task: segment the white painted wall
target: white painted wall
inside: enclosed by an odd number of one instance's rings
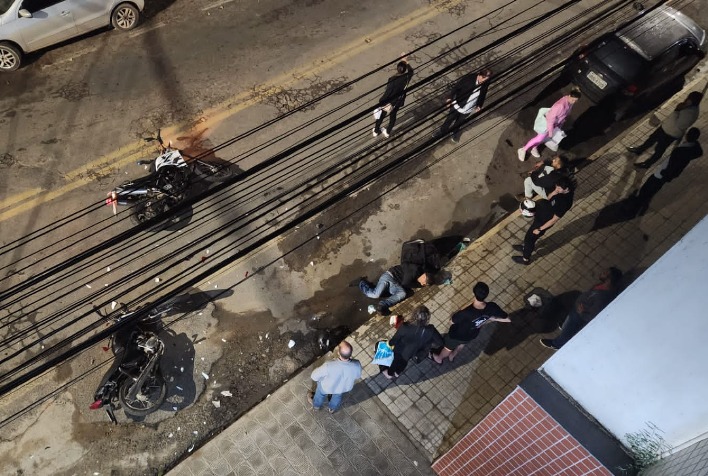
[[[664,438],[669,445],[678,447],[708,432],[708,216],[702,221],[643,274],[585,328],[544,364],[543,370],[615,436],[626,443],[624,435],[646,428],[646,422],[652,422],[664,431]]]

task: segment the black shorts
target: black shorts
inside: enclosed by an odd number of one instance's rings
[[[464,345],[468,343],[470,341],[463,341],[456,339],[450,337],[448,333],[444,337],[444,347],[450,350],[454,350],[460,345]]]

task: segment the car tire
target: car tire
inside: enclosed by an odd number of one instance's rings
[[[120,3],[114,10],[111,16],[111,24],[116,30],[127,31],[134,29],[138,25],[140,17],[140,12],[133,4],[127,3]]]
[[[22,56],[20,49],[8,42],[0,42],[0,71],[5,72],[9,72],[17,70],[21,64]]]

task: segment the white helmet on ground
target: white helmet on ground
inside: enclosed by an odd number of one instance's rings
[[[521,215],[528,218],[532,218],[535,214],[535,208],[536,204],[534,200],[529,199],[525,199],[520,204]]]

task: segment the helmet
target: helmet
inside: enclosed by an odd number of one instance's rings
[[[535,214],[535,208],[536,204],[534,200],[529,199],[525,199],[520,204],[520,210],[523,217],[532,218]]]

